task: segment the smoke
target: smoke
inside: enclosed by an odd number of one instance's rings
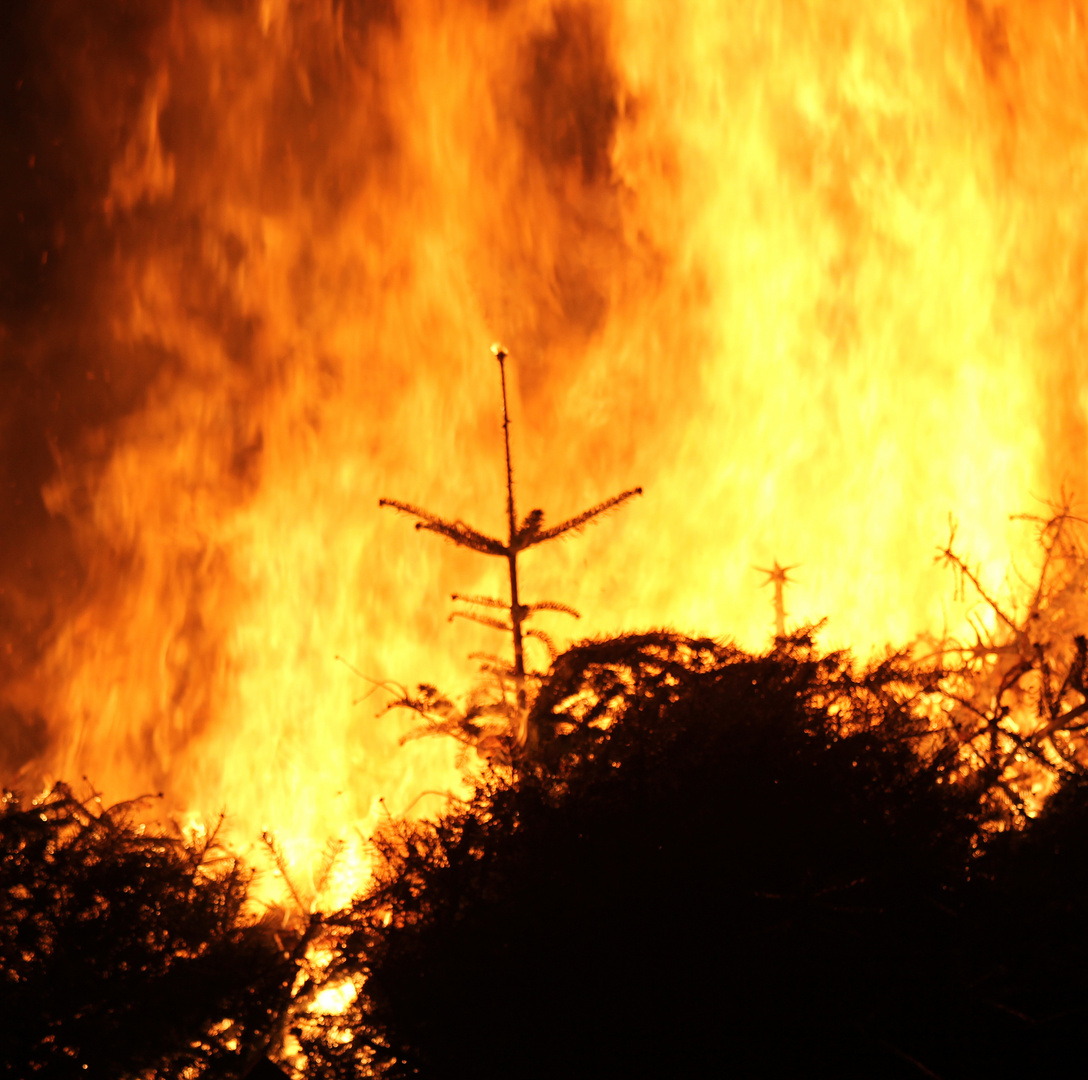
[[[5,5],[0,40],[0,112],[4,131],[0,197],[0,358],[4,390],[0,403],[0,479],[5,527],[0,535],[0,682],[18,683],[38,663],[57,621],[71,606],[87,579],[68,520],[49,513],[41,496],[63,457],[78,456],[89,473],[110,454],[109,430],[120,418],[136,409],[152,372],[135,360],[123,364],[106,316],[118,298],[108,269],[112,238],[99,213],[118,128],[132,109],[132,90],[147,74],[148,21],[91,15],[83,5],[16,3]],[[45,724],[39,712],[5,709],[1,760],[7,772],[44,750]],[[104,71],[126,71],[126,83],[102,95],[91,91],[109,84]]]

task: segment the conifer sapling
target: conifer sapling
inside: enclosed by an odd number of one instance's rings
[[[551,528],[544,527],[544,511],[534,508],[519,524],[516,513],[509,431],[510,425],[505,376],[505,362],[509,354],[500,344],[491,348],[498,361],[502,394],[506,481],[506,510],[508,533],[507,542],[489,536],[459,520],[445,519],[417,506],[384,497],[378,503],[416,518],[416,528],[437,533],[459,546],[506,560],[509,574],[509,601],[491,597],[453,594],[453,599],[483,610],[458,610],[449,617],[465,618],[510,634],[513,648],[513,662],[511,666],[495,660],[486,670],[512,678],[515,698],[512,713],[511,733],[517,746],[524,747],[529,739],[524,637],[533,637],[541,641],[554,659],[556,652],[550,637],[543,631],[525,626],[528,619],[538,611],[558,611],[578,617],[578,613],[569,606],[553,601],[524,604],[520,598],[517,561],[519,554],[532,547],[582,529],[588,524],[642,492],[641,487],[630,489],[610,498]],[[406,695],[401,704],[417,707],[416,703]],[[488,612],[505,612],[505,619]]]

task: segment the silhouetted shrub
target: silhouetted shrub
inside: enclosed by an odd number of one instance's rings
[[[854,1075],[913,1076],[984,1049],[964,1026],[991,1007],[975,986],[978,917],[970,880],[983,825],[978,790],[949,781],[954,752],[912,707],[909,663],[895,656],[858,676],[844,655],[820,656],[804,633],[779,643],[769,654],[753,657],[731,647],[659,632],[583,644],[561,657],[538,694],[532,720],[541,735],[539,754],[512,774],[491,774],[471,802],[432,824],[396,823],[376,840],[385,862],[373,889],[337,918],[342,935],[333,972],[363,987],[354,1008],[303,1041],[318,1076],[446,1077]]]
[[[238,1075],[286,999],[294,967],[272,935],[243,915],[249,876],[239,862],[209,844],[192,845],[132,823],[131,804],[105,808],[78,800],[61,784],[41,800],[27,805],[8,793],[0,810],[0,1072],[9,1077],[108,1078]]]

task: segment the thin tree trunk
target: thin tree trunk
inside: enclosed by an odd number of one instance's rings
[[[527,738],[526,719],[525,671],[522,629],[522,624],[525,614],[519,600],[517,569],[517,527],[509,436],[509,418],[505,377],[505,350],[499,349],[496,353],[500,366],[503,406],[503,421],[507,490],[508,542],[508,558],[510,586],[510,607],[513,643],[516,704],[517,715],[515,736],[519,746],[524,746]]]

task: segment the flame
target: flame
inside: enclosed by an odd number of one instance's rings
[[[177,0],[166,17],[134,22],[99,65],[80,52],[67,69],[88,152],[79,304],[35,326],[41,354],[97,343],[81,366],[107,397],[53,444],[54,467],[41,492],[79,574],[47,585],[53,618],[5,695],[20,716],[44,716],[47,737],[17,765],[61,777],[85,775],[117,798],[161,788],[180,820],[225,809],[241,838],[270,830],[301,878],[328,836],[367,835],[384,809],[397,814],[422,791],[460,791],[452,751],[436,742],[397,743],[403,729],[338,656],[372,679],[465,687],[471,650],[494,647],[485,631],[447,622],[449,592],[502,593],[501,571],[378,512],[378,496],[393,496],[500,531],[504,501],[498,387],[488,342],[511,346],[513,437],[520,506],[544,506],[551,521],[638,483],[647,497],[573,542],[525,559],[525,590],[582,609],[581,635],[661,623],[763,646],[774,618],[754,566],[800,564],[787,597],[792,622],[829,616],[828,641],[864,650],[963,618],[931,556],[952,511],[982,576],[999,582],[1024,543],[1007,516],[1065,483],[1085,490],[1088,395],[1085,210],[1079,192],[1088,157],[1086,6],[1066,0],[906,0],[866,7],[834,0],[670,6],[628,0],[450,5],[432,0],[216,4]],[[349,892],[366,866],[362,848],[340,865],[338,890]]]

